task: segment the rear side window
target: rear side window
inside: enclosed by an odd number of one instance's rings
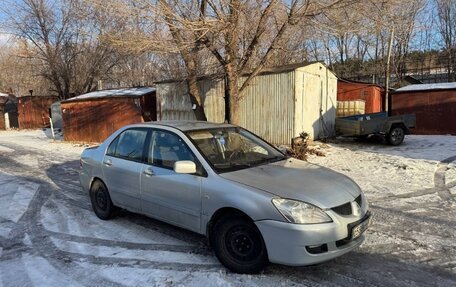
[[[107,155],[114,156],[116,151],[117,145],[119,141],[119,136],[117,136],[113,142],[112,142],[108,148],[107,153]]]
[[[148,163],[152,164],[156,166],[168,169],[173,169],[174,164],[176,161],[189,160],[198,163],[195,157],[191,151],[182,139],[178,136],[172,133],[164,131],[154,131],[152,135],[151,144],[149,151],[148,158]]]
[[[107,155],[113,156],[135,161],[143,161],[143,154],[144,146],[147,135],[147,129],[130,129],[121,133],[109,146],[107,151]]]

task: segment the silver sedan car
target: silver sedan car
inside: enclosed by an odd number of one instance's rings
[[[293,266],[309,265],[329,260],[349,252],[361,244],[370,220],[367,200],[357,184],[347,177],[326,168],[288,157],[257,136],[238,126],[194,121],[162,121],[125,126],[114,133],[102,145],[84,150],[81,156],[80,182],[84,190],[88,192],[94,212],[99,218],[106,220],[114,217],[119,208],[142,214],[207,236],[219,260],[230,270],[240,273],[257,273],[270,262]]]

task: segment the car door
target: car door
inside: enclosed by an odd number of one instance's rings
[[[146,159],[141,176],[141,184],[142,212],[150,216],[200,233],[201,207],[201,176],[197,174],[179,174],[173,171],[174,162],[181,160],[189,160],[194,161],[197,165],[198,174],[202,174],[202,167],[197,163],[197,159],[180,136],[172,132],[161,130],[154,130],[152,133]]]
[[[140,212],[141,208],[140,199],[140,177],[145,158],[145,146],[148,130],[144,128],[132,128],[124,131],[117,136],[110,145],[103,160],[103,171],[104,181],[110,193],[111,198],[114,204],[135,212]]]

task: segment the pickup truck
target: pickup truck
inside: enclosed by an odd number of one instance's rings
[[[387,112],[378,112],[380,113],[363,114],[344,117],[335,119],[336,135],[358,137],[366,137],[373,134],[383,135],[389,144],[396,146],[402,143],[406,134],[410,134],[410,129],[415,127],[416,122],[416,118],[414,114],[401,115],[388,117]]]

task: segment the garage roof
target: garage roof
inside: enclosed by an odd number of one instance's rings
[[[84,94],[68,99],[61,102],[69,102],[89,100],[96,99],[108,98],[131,97],[138,97],[155,92],[155,88],[151,87],[141,87],[137,88],[128,88],[114,89],[97,91]]]
[[[418,84],[410,85],[400,88],[395,91],[396,93],[401,92],[418,91],[439,90],[443,90],[456,89],[456,82],[449,82],[451,83],[446,83],[426,84]]]
[[[9,96],[10,95],[6,94],[0,92],[0,104],[4,104],[8,101],[9,97]]]

